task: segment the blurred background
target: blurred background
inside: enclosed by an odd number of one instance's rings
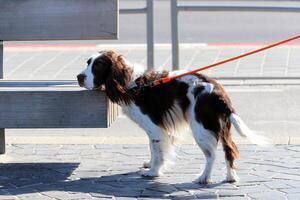
[[[299,33],[300,28],[299,23],[300,17],[299,12],[226,12],[219,11],[215,12],[197,11],[195,12],[180,12],[179,17],[179,22],[180,42],[187,43],[229,44],[258,44],[270,42],[282,39],[291,35]],[[122,14],[121,12],[119,26],[119,40],[99,41],[68,41],[71,43],[112,43],[146,43],[146,16],[142,14]],[[170,2],[171,0],[154,0],[154,34],[156,43],[171,43]],[[179,5],[225,5],[248,6],[300,7],[300,0],[242,0],[220,1],[210,0],[212,1],[192,0],[178,0]],[[142,8],[146,6],[146,0],[119,0],[120,9],[137,8]]]
[[[187,43],[229,44],[257,44],[266,43],[282,39],[291,35],[299,33],[300,29],[299,22],[300,18],[300,14],[296,12],[220,12],[222,11],[215,12],[198,11],[194,12],[179,12],[179,22],[180,42]],[[146,43],[145,33],[146,35],[145,17],[138,15],[120,15],[120,39],[116,43]],[[170,4],[170,0],[154,0],[154,21],[155,43],[171,43]],[[248,0],[217,1],[213,0],[209,1],[195,0],[179,0],[177,4],[184,5],[224,5],[273,6],[300,7],[300,1],[296,0],[289,1],[285,0],[278,0],[274,1],[268,0],[260,1],[256,0],[246,1]],[[134,8],[146,6],[146,0],[120,0],[120,8]]]
[[[192,69],[201,66],[250,50],[254,46],[266,44],[284,39],[299,33],[300,29],[299,23],[300,17],[300,1],[296,0],[256,1],[240,1],[236,0],[226,1],[176,0],[148,0],[153,3],[153,35],[148,37],[154,42],[153,58],[147,56],[147,22],[145,12],[137,14],[132,12],[128,15],[128,10],[143,9],[147,7],[147,0],[119,0],[120,9],[119,26],[119,40],[60,41],[26,42],[6,42],[6,47],[24,47],[37,44],[46,47],[50,46],[57,48],[57,52],[71,46],[83,49],[88,47],[96,49],[116,49],[130,58],[132,62],[136,62],[151,67],[171,69],[176,68]],[[216,77],[229,76],[246,76],[255,77],[259,76],[270,77],[294,76],[298,71],[297,67],[298,63],[294,57],[299,54],[298,48],[283,49],[278,48],[246,58],[241,62],[234,62],[227,67],[225,71],[213,70],[208,73]],[[238,9],[234,11],[208,11],[202,10],[186,11],[178,10],[178,41],[179,47],[177,64],[171,61],[177,56],[171,50],[172,34],[173,30],[171,26],[171,2],[182,7],[212,6],[263,7],[271,8],[282,7],[287,9],[281,11],[276,9],[271,12],[264,10],[257,13],[257,9],[242,11]],[[83,55],[76,55],[69,66],[65,67],[68,73],[62,75],[47,73],[48,79],[74,79],[74,75],[70,71],[80,69],[90,53],[82,51]],[[9,79],[20,78],[17,70],[13,70],[14,67],[10,57],[7,61],[10,68],[5,70],[12,69],[14,73],[6,71]],[[65,58],[64,54],[54,54],[58,56],[51,61],[55,62],[61,57]],[[45,79],[45,77],[31,75],[29,79]],[[287,44],[295,46],[300,45],[300,40]],[[31,65],[35,60],[35,56],[27,64]],[[244,60],[246,67],[238,67],[244,65]],[[226,48],[232,48],[225,52]],[[270,51],[273,56],[269,56]],[[42,67],[47,67],[48,63]]]

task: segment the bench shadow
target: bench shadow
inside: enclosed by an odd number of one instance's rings
[[[77,169],[80,163],[62,163],[57,162],[53,163],[0,163],[0,190],[6,190],[10,191],[16,188],[25,188],[25,187],[47,183],[54,183],[65,180],[70,176],[75,169]]]
[[[69,178],[70,176],[79,165],[79,163],[8,163],[6,164],[0,164],[0,195],[19,195],[40,192],[62,191],[76,193],[87,193],[93,196],[93,197],[106,198],[113,196],[118,197],[140,197],[163,198],[170,199],[166,196],[169,195],[176,199],[192,199],[197,198],[214,199],[216,198],[215,194],[199,190],[199,194],[193,196],[185,191],[193,189],[195,190],[208,187],[211,188],[224,184],[222,182],[213,184],[206,186],[191,182],[170,184],[161,182],[159,179],[143,178],[136,172],[122,173],[97,177],[83,178],[73,180]]]

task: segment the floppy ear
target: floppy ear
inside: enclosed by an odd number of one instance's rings
[[[131,69],[127,67],[121,55],[118,54],[112,51],[108,51],[105,55],[110,59],[111,63],[111,68],[105,83],[105,88],[106,94],[111,101],[115,103],[120,103],[122,102],[126,104],[129,104],[132,99],[127,87],[130,80],[131,74],[132,73]]]

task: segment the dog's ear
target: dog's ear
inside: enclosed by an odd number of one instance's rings
[[[131,77],[132,71],[128,66],[126,66],[125,62],[121,55],[118,54],[113,51],[106,51],[105,55],[111,62],[111,67],[106,80],[105,85],[105,90],[108,97],[112,102],[117,103],[124,102],[122,103],[129,104],[131,100],[131,96],[129,92],[127,87]]]

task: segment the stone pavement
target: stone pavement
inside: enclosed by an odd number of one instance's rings
[[[225,199],[229,200],[250,199],[276,200],[286,199],[293,200],[300,199],[300,145],[280,145],[263,148],[251,145],[238,145],[242,155],[236,164],[239,168],[238,173],[241,179],[239,183],[231,184],[222,182],[225,177],[225,168],[222,150],[218,150],[218,155],[212,178],[215,182],[209,185],[201,185],[193,182],[204,163],[203,155],[197,146],[191,145],[184,145],[178,148],[178,157],[176,162],[163,177],[152,179],[140,177],[137,172],[143,161],[149,158],[147,145],[111,145],[107,144],[97,145],[29,145],[9,145],[7,154],[1,158],[0,171],[0,199],[24,199],[28,200],[59,199],[65,200],[70,199]]]

